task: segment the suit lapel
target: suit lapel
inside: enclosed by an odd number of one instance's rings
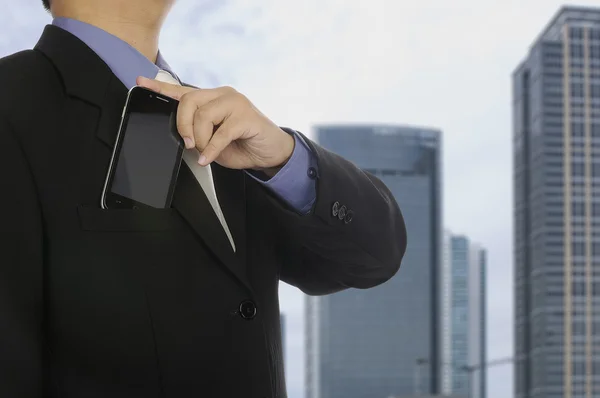
[[[103,105],[108,85],[114,75],[110,69],[87,45],[70,33],[56,26],[46,26],[40,39],[34,49],[43,53],[51,60],[61,75],[67,94],[97,106]]]
[[[100,117],[96,131],[97,137],[111,149],[114,144],[121,116],[121,112],[127,96],[127,89],[116,77],[105,63],[86,45],[76,37],[60,28],[49,24],[45,29],[34,50],[42,52],[51,60],[61,74],[65,90],[68,95],[82,100],[100,109]]]
[[[126,101],[128,92],[126,88],[116,76],[113,75],[107,86],[106,91],[101,107],[101,115],[96,136],[112,150],[116,141],[117,134],[121,122],[123,107]]]
[[[173,205],[204,243],[209,251],[252,293],[246,274],[245,259],[246,251],[244,177],[243,172],[225,169],[217,165],[212,166],[217,196],[236,245],[236,253],[232,250],[229,240],[212,207],[200,185],[183,161],[173,201]],[[72,97],[78,98],[100,109],[95,132],[98,139],[111,151],[114,146],[122,112],[127,96],[127,89],[116,77],[105,63],[87,46],[73,35],[55,26],[47,25],[34,50],[41,52],[51,60],[61,75],[66,93]],[[103,174],[109,165],[102,161]]]
[[[213,253],[221,263],[225,265],[234,276],[252,292],[251,286],[247,279],[245,263],[245,237],[243,231],[245,227],[245,202],[243,198],[239,198],[239,203],[235,203],[229,198],[231,194],[243,197],[243,181],[235,187],[231,186],[224,187],[228,180],[232,181],[236,178],[227,178],[223,181],[215,175],[215,180],[218,198],[234,240],[236,247],[236,252],[233,251],[228,238],[222,226],[204,192],[187,165],[183,161],[182,163],[173,200],[173,206],[181,215],[206,245],[207,249]],[[213,166],[213,174],[217,168]]]
[[[245,269],[246,250],[247,250],[246,240],[247,236],[246,229],[246,208],[245,185],[245,176],[242,171],[229,169],[223,167],[215,163],[211,164],[217,196],[220,205],[236,246],[236,250],[235,254],[241,266]]]

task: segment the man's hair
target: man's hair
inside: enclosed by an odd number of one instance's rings
[[[50,0],[42,0],[43,5],[46,10],[49,11],[50,9]]]

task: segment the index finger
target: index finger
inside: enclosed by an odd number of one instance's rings
[[[167,83],[153,79],[149,79],[140,75],[137,79],[137,83],[138,85],[146,88],[158,93],[175,99],[179,101],[184,94],[194,91],[197,89]]]

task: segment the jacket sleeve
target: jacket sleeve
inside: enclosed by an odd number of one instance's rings
[[[376,177],[361,170],[352,163],[333,153],[326,150],[303,136],[317,161],[317,197],[312,209],[305,215],[300,214],[265,189],[262,197],[268,197],[268,210],[277,229],[276,237],[282,261],[279,279],[298,288],[308,295],[326,295],[349,288],[367,289],[382,284],[397,273],[406,249],[407,241],[405,223],[399,207],[389,189]]]
[[[43,256],[41,215],[32,176],[21,147],[7,121],[0,117],[0,177],[3,187],[0,197],[0,216],[3,232],[0,247],[0,397],[19,397],[26,398],[42,396],[42,345],[43,340],[42,325],[43,312],[42,271],[42,260]]]

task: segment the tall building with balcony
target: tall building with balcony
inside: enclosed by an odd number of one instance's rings
[[[401,126],[365,125],[330,125],[316,127],[314,137],[323,147],[352,161],[366,173],[370,173],[381,179],[393,193],[402,210],[409,233],[408,247],[398,275],[383,285],[367,290],[348,290],[324,297],[306,297],[306,398],[339,398],[386,397],[392,395],[411,395],[415,393],[436,393],[439,389],[440,357],[439,316],[440,307],[439,272],[441,257],[442,222],[441,197],[441,132],[435,129]]]
[[[514,209],[515,311],[515,389],[517,398],[589,398],[600,396],[600,346],[596,337],[600,335],[600,8],[562,7],[533,43],[526,58],[515,70],[513,76],[513,102]]]

